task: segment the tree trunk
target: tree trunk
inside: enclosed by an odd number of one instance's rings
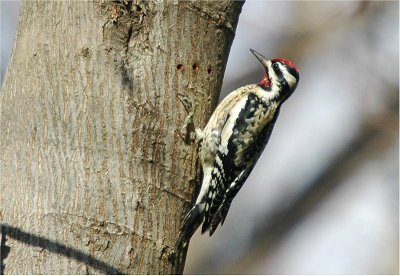
[[[21,8],[18,30],[9,67],[0,97],[0,204],[2,273],[11,274],[63,274],[102,273],[165,274],[175,272],[171,257],[183,218],[188,210],[198,183],[197,147],[188,137],[194,126],[190,123],[191,102],[195,127],[203,127],[210,116],[217,103],[228,54],[233,38],[242,3],[224,1],[200,2],[122,1],[69,1],[25,1]]]

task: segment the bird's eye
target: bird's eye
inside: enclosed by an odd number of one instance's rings
[[[273,66],[272,66],[275,71],[278,70],[279,70],[279,66],[278,63],[274,63]]]

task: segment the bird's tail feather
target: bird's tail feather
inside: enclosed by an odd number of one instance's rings
[[[188,243],[190,239],[194,233],[203,221],[204,217],[204,204],[196,204],[189,212],[186,216],[182,227],[179,236],[176,246],[175,257],[175,274],[182,273],[184,264],[185,255],[187,251]]]
[[[194,206],[185,217],[183,225],[181,229],[181,230],[177,244],[178,247],[183,247],[190,239],[194,233],[201,224],[203,222],[204,216],[204,204],[199,203]]]

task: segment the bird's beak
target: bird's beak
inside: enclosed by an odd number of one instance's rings
[[[270,61],[262,55],[252,49],[249,49],[262,64],[264,68],[265,72],[263,78],[258,84],[263,87],[267,89],[270,87],[271,83],[270,77],[269,74],[269,69],[268,63],[270,63]]]
[[[264,56],[252,49],[250,49],[250,50],[255,56],[263,65],[266,68],[268,68],[267,64],[268,60],[268,59],[264,57]]]

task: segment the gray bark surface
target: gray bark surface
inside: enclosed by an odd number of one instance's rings
[[[0,204],[2,272],[6,274],[65,274],[102,273],[165,274],[175,272],[170,259],[184,215],[188,211],[196,188],[198,173],[196,145],[185,136],[193,129],[193,124],[182,130],[190,110],[186,110],[178,94],[183,94],[192,102],[195,127],[203,127],[216,106],[228,55],[242,3],[223,1],[200,2],[120,1],[25,1],[21,8],[18,30],[9,67],[0,96]]]

